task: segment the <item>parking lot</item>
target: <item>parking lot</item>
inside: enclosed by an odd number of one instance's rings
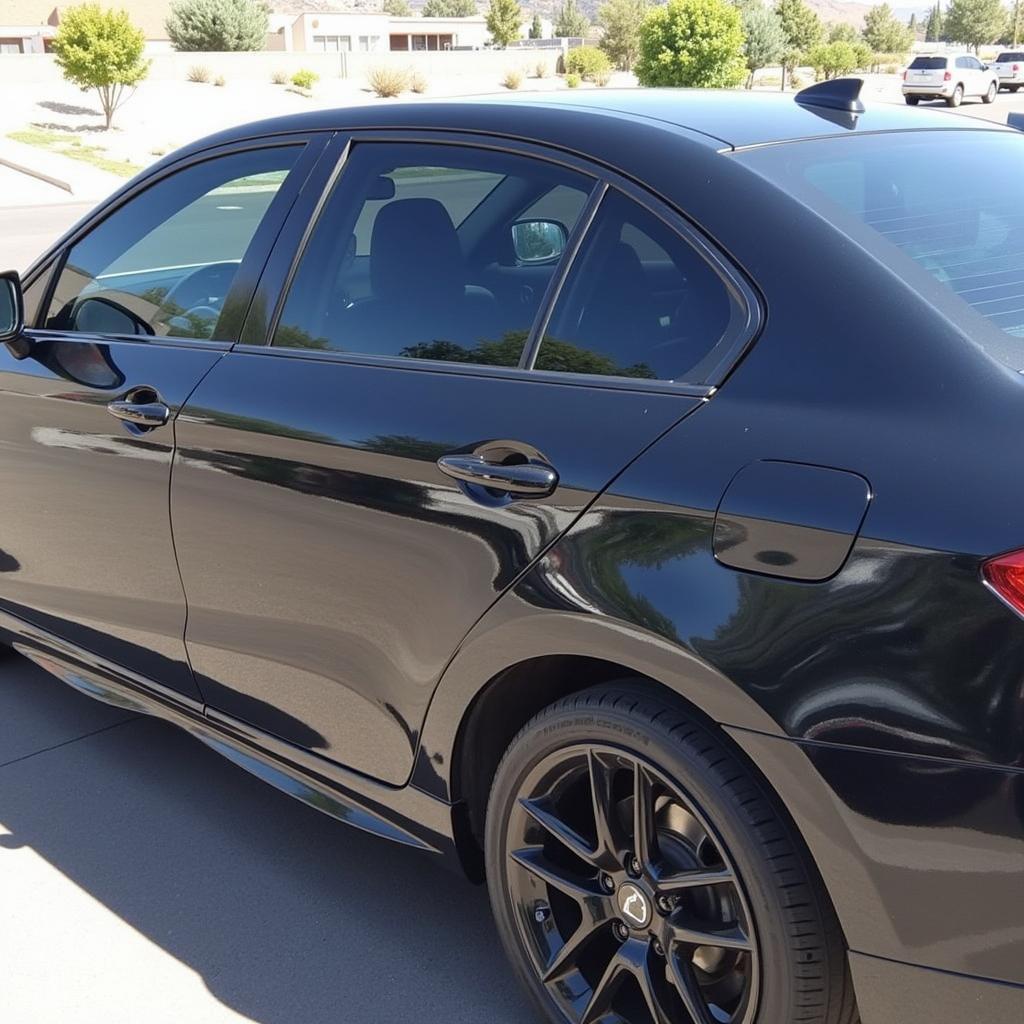
[[[533,1019],[509,975],[490,920],[486,894],[413,852],[342,825],[267,786],[171,726],[102,705],[77,694],[17,656],[0,662],[0,959],[4,966],[0,1016],[5,1024],[70,1021],[80,1024],[212,1024],[248,1020],[269,1024],[382,1024],[414,1019],[497,1024],[525,1024]]]

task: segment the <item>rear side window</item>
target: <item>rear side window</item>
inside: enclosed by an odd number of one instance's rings
[[[683,237],[657,215],[613,189],[604,198],[552,312],[534,365],[535,369],[649,379],[698,381],[704,378],[699,365],[728,333],[743,307],[731,287],[689,240]]]
[[[996,59],[996,63],[1005,63],[1019,61],[1024,61],[1024,51],[1001,52]]]
[[[909,66],[911,70],[944,70],[947,65],[947,58],[943,57],[928,57],[920,56],[915,58]]]
[[[909,258],[947,287],[951,300],[964,303],[991,325],[1015,339],[1024,339],[1024,135],[1016,132],[910,132],[796,143],[745,154],[741,159],[814,208],[835,225],[868,246],[897,272],[901,272],[901,261]],[[1024,345],[1012,345],[1012,364],[1024,367]],[[1001,338],[992,339],[1000,357],[1006,358]],[[977,339],[984,344],[984,329]]]

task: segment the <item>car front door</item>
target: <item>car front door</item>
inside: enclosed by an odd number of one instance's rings
[[[23,337],[0,351],[0,607],[98,656],[198,700],[199,696],[183,648],[185,605],[171,538],[168,503],[175,416],[196,385],[230,346],[244,303],[297,186],[294,175],[310,164],[316,144],[292,140],[288,144],[206,154],[154,177],[109,211],[100,211],[46,266],[53,269],[47,283],[31,280],[28,295],[44,297]]]
[[[407,779],[425,709],[446,662],[478,617],[579,515],[617,473],[660,434],[699,406],[707,388],[673,382],[749,329],[752,300],[684,223],[651,199],[647,206],[584,167],[523,146],[445,141],[354,139],[311,231],[309,209],[298,209],[267,274],[290,282],[275,316],[254,318],[267,343],[238,345],[206,377],[180,413],[171,505],[175,539],[189,607],[186,647],[211,709],[395,785]],[[296,239],[305,236],[301,258],[290,268]]]

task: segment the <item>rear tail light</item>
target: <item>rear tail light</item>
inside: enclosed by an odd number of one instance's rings
[[[1012,72],[1016,74],[1020,71],[1020,65],[1018,64],[1013,64],[1012,67]]]
[[[947,70],[944,74],[943,79],[944,77],[944,81],[951,81],[952,77],[951,72]]]
[[[908,76],[908,72],[906,69],[903,73],[903,80],[906,81]]]
[[[984,563],[982,567],[982,575],[986,584],[1009,605],[1020,614],[1024,616],[1024,549],[994,558]]]

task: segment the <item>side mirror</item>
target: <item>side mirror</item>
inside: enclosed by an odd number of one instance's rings
[[[17,346],[25,327],[24,318],[24,303],[20,277],[17,271],[0,272],[0,343]],[[20,358],[24,353],[13,352]]]
[[[515,257],[521,264],[539,264],[557,260],[562,254],[566,245],[568,234],[566,228],[558,222],[543,220],[524,220],[512,224],[512,238]]]

